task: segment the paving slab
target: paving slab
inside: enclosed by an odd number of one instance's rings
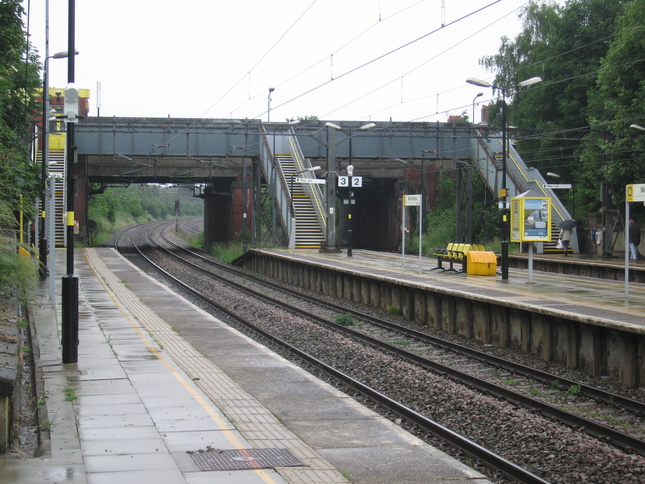
[[[426,482],[429,475],[434,483],[489,482],[479,474],[424,443],[338,391],[221,322],[140,271],[112,249],[84,249],[76,252],[76,273],[79,278],[79,363],[65,365],[61,364],[60,325],[60,277],[65,269],[62,250],[57,275],[57,301],[47,301],[48,287],[41,287],[34,327],[40,350],[39,367],[43,377],[51,429],[50,451],[41,457],[25,459],[0,458],[0,484],[19,483],[162,484],[270,484],[347,484],[343,473],[350,474],[354,483]],[[190,453],[212,448],[230,452],[236,449],[284,449],[305,465],[246,470],[201,470]]]

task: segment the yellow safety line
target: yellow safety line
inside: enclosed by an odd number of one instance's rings
[[[163,363],[183,387],[188,391],[191,396],[195,398],[205,411],[209,414],[216,424],[236,450],[246,450],[246,448],[233,432],[227,428],[226,422],[222,419],[218,413],[189,383],[167,360],[151,343],[142,330],[141,325],[128,314],[122,307],[110,288],[103,281],[98,272],[88,257],[86,249],[83,249],[84,257],[94,275],[111,299],[114,305],[119,311],[131,324],[147,348],[159,361]],[[251,469],[268,484],[277,484],[263,469]]]

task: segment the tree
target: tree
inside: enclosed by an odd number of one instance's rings
[[[642,162],[645,151],[645,132],[631,128],[631,124],[645,125],[645,25],[642,21],[645,17],[645,0],[634,0],[625,6],[625,11],[618,19],[616,25],[616,34],[611,41],[606,56],[602,59],[596,83],[589,95],[590,101],[588,113],[591,132],[586,138],[591,144],[583,151],[583,160],[590,175],[602,168],[605,177],[615,188],[620,207],[624,201],[624,188],[626,184],[645,183],[645,167]]]
[[[0,201],[5,202],[13,211],[22,210],[33,217],[35,210],[32,200],[37,197],[40,189],[40,167],[33,163],[30,156],[30,148],[34,115],[39,111],[36,96],[41,87],[38,58],[36,54],[30,52],[21,17],[24,11],[19,0],[3,0],[0,4],[0,86]]]
[[[615,19],[624,12],[626,2],[621,0],[569,0],[563,8],[551,2],[539,2],[532,0],[522,12],[523,30],[514,41],[504,38],[498,55],[483,58],[482,64],[496,73],[495,85],[514,86],[520,81],[535,76],[541,76],[544,83],[527,90],[510,91],[508,113],[509,123],[523,128],[518,135],[518,150],[529,164],[546,171],[556,171],[565,179],[577,184],[576,195],[592,193],[583,186],[587,179],[580,171],[579,152],[583,143],[582,139],[589,130],[587,117],[588,97],[594,87],[601,68],[601,62],[615,33]],[[595,204],[600,204],[596,188]],[[583,203],[576,203],[576,207],[582,207]],[[491,110],[494,117],[497,111]]]

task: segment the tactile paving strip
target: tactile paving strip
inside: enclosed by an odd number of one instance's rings
[[[229,450],[211,449],[188,452],[200,469],[202,471],[235,470],[242,470],[267,468],[305,466],[286,449],[274,449],[241,449]]]

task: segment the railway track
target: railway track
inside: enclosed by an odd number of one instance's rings
[[[582,395],[609,406],[618,404],[621,411],[631,412],[636,420],[645,413],[642,403],[595,388],[521,366],[513,362],[496,357],[389,322],[375,316],[325,301],[317,300],[313,315],[309,296],[280,287],[278,297],[267,294],[277,290],[265,281],[211,260],[194,251],[172,242],[165,236],[164,245],[148,240],[146,244],[164,253],[164,257],[178,257],[177,252],[182,252],[185,263],[189,264],[192,272],[201,271],[209,278],[216,278],[235,290],[253,294],[254,299],[262,299],[272,305],[326,327],[397,358],[403,358],[409,363],[427,369],[484,393],[557,420],[570,427],[580,429],[596,437],[620,447],[628,453],[644,455],[645,448],[641,439],[563,410],[554,405],[530,398],[513,388],[493,383],[476,375],[501,371],[535,382],[542,382],[555,393],[570,394],[572,387],[576,389],[576,399],[580,399]],[[463,440],[457,433],[436,422],[404,403],[400,403],[341,371],[337,370],[301,350],[290,347],[289,351],[318,368],[322,368],[341,381],[406,419],[423,433],[430,433],[482,462],[487,467],[521,482],[547,482],[532,472],[499,456],[467,438]],[[239,309],[231,309],[203,295],[199,289],[189,286],[185,289],[206,300],[227,314],[239,320]],[[242,323],[276,344],[291,346],[283,339],[242,318]],[[349,314],[361,324],[361,330],[355,330],[335,323],[332,315]],[[401,348],[401,344],[393,344],[392,340],[401,341],[402,337],[414,342],[405,346],[415,346],[414,351]],[[440,349],[431,351],[433,358],[420,354],[419,347],[429,345]],[[253,291],[248,283],[252,279],[254,285],[262,285],[260,289]],[[553,382],[557,380],[562,390],[553,389]],[[150,261],[161,271],[168,273],[160,265]],[[469,372],[461,371],[461,366],[470,368]],[[293,300],[304,303],[292,304]],[[484,366],[494,369],[485,371]],[[327,314],[320,318],[319,313]]]

